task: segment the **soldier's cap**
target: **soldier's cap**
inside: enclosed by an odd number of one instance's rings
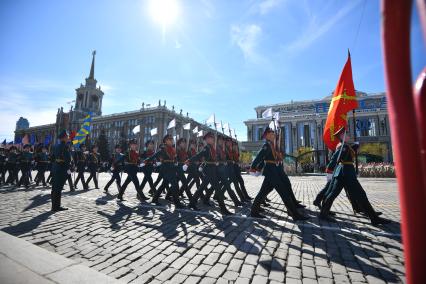
[[[341,127],[332,135],[334,136],[338,136],[343,133],[344,133],[346,129],[345,129],[344,125],[343,127]]]
[[[146,148],[149,144],[154,144],[154,141],[153,140],[149,140],[145,142],[145,144]]]
[[[66,129],[64,129],[60,131],[57,137],[59,139],[61,139],[65,137],[69,136],[69,135]]]
[[[186,138],[180,138],[179,140],[178,138],[177,144],[179,144],[183,142],[187,143],[185,142],[187,141]]]
[[[203,140],[206,140],[208,138],[214,138],[214,134],[213,133],[209,131],[210,132],[208,132],[203,136]]]
[[[29,144],[25,144],[23,147],[23,149],[30,148],[31,148],[31,145]]]
[[[137,145],[138,144],[136,139],[131,139],[129,142],[130,146],[132,144],[136,144]]]
[[[262,135],[262,139],[264,139],[268,133],[274,133],[274,130],[269,127],[266,127],[266,128],[263,133]]]
[[[173,139],[172,135],[168,134],[166,134],[163,138],[162,142],[163,140],[163,143],[167,142],[165,141],[170,139],[173,140]]]
[[[116,144],[115,147],[115,149],[121,149],[121,145],[120,144]]]

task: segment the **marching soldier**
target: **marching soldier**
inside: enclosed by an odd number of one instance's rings
[[[86,146],[87,145],[84,144],[80,145],[80,149],[75,152],[75,157],[74,161],[76,165],[77,175],[74,186],[77,190],[77,185],[80,179],[84,190],[88,190],[88,186],[86,183],[84,175],[85,170],[87,166],[87,158],[88,152],[86,152]]]
[[[88,168],[90,175],[86,182],[86,186],[88,189],[89,185],[89,182],[93,179],[95,186],[96,189],[99,189],[98,184],[97,174],[98,172],[100,161],[100,154],[98,153],[98,149],[97,145],[93,145],[91,153],[89,154],[87,158],[87,162]]]
[[[251,216],[254,217],[263,218],[264,216],[259,213],[260,204],[264,201],[267,195],[274,189],[278,192],[286,207],[289,215],[295,220],[305,220],[309,217],[304,216],[298,212],[296,204],[291,197],[291,185],[288,179],[286,180],[281,177],[282,173],[279,167],[281,167],[279,157],[274,147],[275,133],[271,128],[267,127],[261,137],[266,141],[252,163],[250,171],[251,173],[255,172],[259,169],[259,165],[263,165],[263,170],[264,180],[262,186],[253,203],[251,210]]]
[[[153,155],[149,158],[144,160],[142,166],[147,162],[151,162],[155,160],[158,160],[161,166],[160,172],[162,173],[164,187],[170,185],[169,190],[176,208],[184,208],[185,206],[181,204],[178,197],[179,193],[179,188],[177,174],[176,164],[177,160],[175,148],[173,146],[173,138],[170,134],[166,134],[163,139],[164,147],[162,147]],[[161,185],[155,192],[153,197],[152,202],[160,206],[159,197],[163,188]]]
[[[177,171],[178,182],[180,181],[182,185],[179,191],[179,195],[183,195],[183,192],[185,192],[189,200],[193,197],[188,187],[188,181],[182,168],[188,158],[188,154],[186,148],[186,144],[187,142],[185,138],[180,138],[177,142],[177,160],[178,164]]]
[[[142,192],[144,188],[146,184],[147,183],[148,183],[150,187],[150,188],[149,192],[152,196],[156,190],[156,189],[153,182],[152,176],[153,170],[154,172],[154,167],[152,162],[146,162],[145,166],[141,168],[144,175],[144,177],[141,183],[140,188]],[[152,140],[148,140],[145,144],[145,150],[142,154],[140,159],[145,160],[153,156],[154,152],[154,143]]]
[[[49,157],[47,153],[47,149],[44,145],[40,145],[39,147],[40,151],[36,154],[35,158],[36,164],[37,174],[35,178],[36,182],[37,187],[41,181],[43,186],[47,186],[45,176],[45,171],[47,170],[49,161]]]
[[[190,164],[188,167],[187,171],[188,175],[187,177],[188,183],[188,188],[190,191],[192,187],[195,183],[197,190],[200,186],[200,178],[199,165],[200,165],[198,161],[194,161],[196,162]],[[197,151],[196,150],[197,146],[196,141],[192,139],[191,141],[190,139],[190,143],[188,151],[188,158],[191,158],[196,155]]]
[[[224,138],[221,136],[217,136],[217,158],[218,164],[217,169],[218,177],[220,185],[223,189],[221,190],[224,192],[226,191],[234,203],[235,208],[243,205],[234,192],[230,186],[230,182],[231,176],[230,168],[231,164],[228,164],[225,148]]]
[[[232,138],[226,138],[225,141],[225,151],[227,163],[227,169],[229,176],[230,183],[232,183],[239,197],[242,202],[247,202],[251,200],[244,194],[239,185],[239,180],[238,182],[237,176],[234,158],[234,156],[232,144]]]
[[[104,189],[105,193],[108,193],[108,189],[115,180],[116,182],[118,191],[120,192],[121,186],[121,179],[120,175],[122,171],[125,157],[122,151],[121,147],[118,143],[115,147],[115,152],[111,159],[111,165],[110,169],[112,173],[111,179],[109,181],[106,185]]]
[[[211,132],[207,132],[203,138],[206,144],[202,150],[187,161],[187,165],[195,162],[203,160],[204,166],[202,172],[202,182],[200,186],[196,191],[193,196],[190,202],[189,207],[195,210],[198,210],[197,206],[198,200],[201,196],[203,191],[206,191],[206,195],[203,199],[204,204],[210,205],[209,201],[208,201],[213,191],[216,190],[217,192],[217,199],[220,209],[221,213],[224,215],[233,215],[226,207],[224,201],[224,193],[225,187],[221,188],[218,178],[217,169],[217,156],[214,144],[215,140],[214,134]],[[211,183],[211,187],[209,191],[207,191],[207,186]]]
[[[22,175],[18,183],[18,186],[24,185],[26,187],[24,188],[29,188],[30,182],[30,177],[31,165],[33,161],[33,153],[29,150],[31,149],[31,145],[27,144],[23,146],[23,152],[20,156],[19,162]]]
[[[245,186],[245,184],[241,174],[240,161],[239,153],[239,149],[237,141],[232,141],[232,139],[231,138],[232,146],[231,148],[233,153],[234,166],[234,170],[237,181],[242,192],[243,196],[245,196],[245,199],[249,201],[253,199],[253,198],[249,196]]]
[[[0,148],[0,185],[5,183],[6,165],[6,155],[5,148],[1,147]]]
[[[61,207],[61,193],[67,179],[67,176],[71,174],[70,168],[71,158],[70,150],[66,143],[68,142],[68,134],[66,130],[63,130],[59,133],[58,138],[61,141],[53,148],[52,159],[53,160],[52,167],[52,188],[51,192],[52,208],[52,212],[67,210],[67,208]]]
[[[9,149],[9,152],[6,158],[6,169],[8,173],[8,177],[6,181],[6,184],[13,184],[18,183],[18,169],[17,167],[18,155],[16,146],[12,145]]]
[[[347,139],[345,126],[336,131],[334,134],[340,141],[326,169],[327,173],[332,174],[331,179],[331,185],[325,194],[322,204],[319,218],[331,222],[337,222],[334,218],[330,217],[330,209],[335,199],[340,193],[343,187],[349,192],[356,204],[360,206],[361,210],[369,217],[373,225],[386,224],[390,222],[389,220],[379,217],[370,203],[365,192],[357,178],[354,163],[355,152],[360,144],[350,145],[346,143]]]
[[[75,191],[72,176],[72,172],[74,172],[75,168],[74,158],[72,158],[76,155],[74,154],[75,152],[73,148],[72,143],[71,141],[68,141],[66,145],[67,146],[69,151],[70,151],[71,161],[70,166],[70,170],[67,176],[67,182],[69,186],[70,190],[70,192],[74,192]]]
[[[137,192],[137,197],[140,201],[149,199],[143,193],[140,189],[139,181],[137,176],[138,170],[138,166],[140,161],[139,158],[139,154],[137,150],[138,146],[138,142],[134,139],[129,142],[130,149],[126,155],[125,162],[125,168],[127,173],[127,177],[122,186],[117,197],[121,201],[123,201],[123,196],[126,189],[130,182],[132,182]]]

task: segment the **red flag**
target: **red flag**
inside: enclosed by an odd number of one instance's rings
[[[72,141],[76,135],[78,133],[74,130],[72,131],[71,132],[69,138],[70,141]]]
[[[343,69],[336,87],[332,97],[325,126],[324,128],[323,139],[325,143],[330,150],[334,150],[339,142],[337,138],[333,135],[339,128],[347,126],[347,112],[357,108],[358,104],[356,97],[352,74],[350,54],[348,52],[348,59]]]

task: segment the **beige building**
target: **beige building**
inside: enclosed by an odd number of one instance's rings
[[[331,95],[323,99],[312,101],[292,101],[288,103],[284,103],[271,105],[262,105],[255,108],[256,114],[256,118],[247,120],[244,122],[247,127],[247,142],[243,142],[244,149],[248,151],[257,151],[260,147],[262,143],[261,135],[271,120],[262,118],[262,113],[267,109],[271,107],[274,112],[279,112],[280,116],[279,125],[284,136],[282,140],[282,147],[288,155],[295,155],[300,147],[307,147],[317,151],[317,159],[321,165],[325,165],[327,153],[326,147],[323,141],[322,136],[330,102]],[[389,119],[387,110],[387,106],[385,93],[379,93],[369,94],[357,91],[359,106],[355,113],[355,128],[354,125],[354,119],[352,113],[348,113],[349,132],[353,140],[354,134],[354,127],[356,132],[356,136],[361,145],[360,154],[361,161],[368,161],[372,159],[381,160],[385,162],[391,162],[393,161]]]
[[[95,52],[93,52],[89,77],[85,79],[85,84],[81,84],[76,90],[75,104],[69,112],[65,112],[63,108],[59,108],[56,117],[56,122],[44,125],[29,127],[28,121],[22,117],[18,120],[15,132],[15,141],[19,140],[27,134],[33,142],[43,143],[48,142],[54,142],[59,129],[65,129],[78,131],[82,125],[83,119],[90,111],[93,115],[90,138],[92,142],[97,140],[100,134],[104,131],[109,143],[111,150],[116,143],[133,138],[138,139],[142,145],[149,139],[161,139],[167,132],[167,125],[172,119],[176,119],[176,126],[175,130],[169,130],[169,134],[174,134],[174,132],[180,137],[196,136],[192,131],[196,126],[200,130],[206,131],[211,128],[190,118],[187,113],[183,115],[182,110],[176,112],[174,106],[170,109],[166,107],[166,103],[159,101],[157,106],[152,106],[141,103],[141,108],[137,110],[107,115],[102,115],[102,102],[104,93],[98,85],[94,76],[95,72]],[[187,123],[191,123],[191,130],[183,130],[182,126]],[[134,135],[132,130],[138,125],[140,126],[140,132]],[[157,135],[151,137],[151,129],[157,128]]]

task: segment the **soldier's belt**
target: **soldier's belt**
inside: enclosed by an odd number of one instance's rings
[[[265,160],[264,162],[268,164],[273,164],[278,165],[279,163],[279,161],[269,160]]]
[[[217,165],[220,163],[216,162],[204,162],[205,164],[210,165]]]
[[[60,163],[64,163],[65,161],[61,159],[55,159],[55,162]]]
[[[353,162],[340,162],[341,164],[346,165],[353,165]]]
[[[131,163],[127,162],[124,164],[129,165],[137,165],[137,163]]]

